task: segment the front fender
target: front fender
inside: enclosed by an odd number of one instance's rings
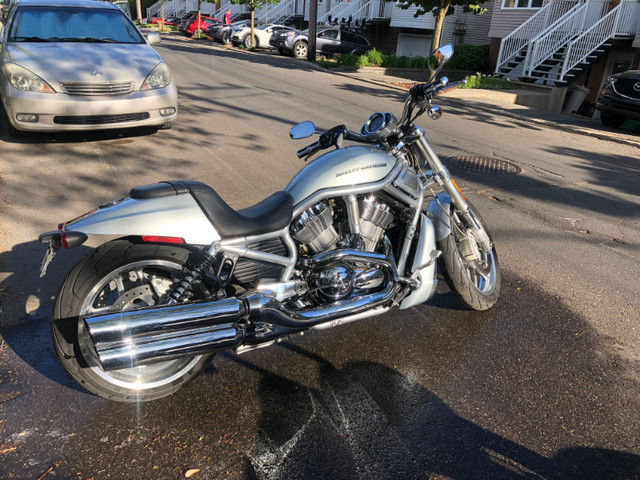
[[[175,237],[183,238],[187,244],[209,245],[221,239],[218,233],[191,195],[183,194],[146,199],[136,199],[128,198],[113,202],[67,223],[63,227],[65,231],[81,232],[88,235],[93,234],[127,236],[131,235],[142,236]]]
[[[435,240],[439,241],[445,238],[452,233],[452,230],[450,216],[451,202],[450,198],[446,192],[442,192],[435,196],[434,200],[431,201],[426,212],[427,217],[433,222],[435,231]]]

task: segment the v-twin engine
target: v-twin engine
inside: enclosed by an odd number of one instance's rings
[[[370,252],[375,251],[379,241],[383,238],[384,232],[395,219],[390,207],[380,201],[373,195],[359,197],[354,208],[354,201],[345,200],[346,218],[335,218],[333,204],[321,202],[303,212],[294,222],[292,228],[293,237],[306,246],[313,253],[318,253],[336,248],[339,242],[345,243],[345,236],[359,234],[364,244],[362,250]],[[336,225],[338,225],[341,235],[336,230]],[[349,226],[345,228],[339,228],[345,224]]]

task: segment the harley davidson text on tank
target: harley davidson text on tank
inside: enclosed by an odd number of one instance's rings
[[[426,302],[435,294],[437,265],[454,293],[469,309],[483,310],[492,307],[500,296],[500,268],[492,239],[478,211],[467,201],[428,142],[424,131],[413,123],[423,113],[436,120],[442,112],[431,102],[441,91],[458,86],[444,78],[412,87],[399,119],[391,113],[373,113],[357,133],[341,125],[322,132],[308,121],[291,128],[291,137],[298,140],[319,133],[318,140],[297,152],[304,159],[324,149],[333,149],[309,162],[283,190],[253,206],[236,212],[210,187],[197,181],[170,181],[132,188],[129,198],[112,201],[39,237],[50,245],[41,268],[42,276],[57,249],[78,247],[91,235],[104,234],[121,238],[103,243],[73,268],[59,290],[53,310],[52,337],[59,359],[70,374],[87,389],[106,398],[121,401],[150,401],[173,393],[200,372],[220,349],[245,352],[311,329],[323,329],[385,313],[392,308],[406,309]],[[454,52],[450,45],[436,50],[429,60],[433,78]],[[361,145],[342,146],[346,140]]]

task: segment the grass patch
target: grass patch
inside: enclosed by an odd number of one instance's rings
[[[479,73],[475,75],[469,75],[465,77],[466,83],[465,85],[461,85],[460,88],[473,89],[492,89],[496,90],[507,89],[511,89],[515,88],[515,83],[508,79],[496,76],[484,75]]]

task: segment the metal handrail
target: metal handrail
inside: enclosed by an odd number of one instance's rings
[[[283,23],[295,14],[295,6],[296,0],[283,0],[276,4],[268,4],[263,9],[256,11],[256,15],[260,18],[261,22],[266,23]],[[278,20],[282,18],[282,22]]]
[[[530,47],[528,50],[524,65],[524,75],[531,76],[533,69],[540,65],[552,55],[574,38],[582,33],[585,28],[589,28],[603,17],[606,11],[608,5],[608,1],[594,1],[592,0],[584,4],[570,14],[565,16],[561,21],[556,23],[552,28],[531,40]]]
[[[619,4],[596,23],[568,45],[559,78],[563,82],[565,75],[577,65],[583,62],[587,57],[608,40],[617,35],[635,35],[638,23],[640,20],[640,2],[637,0],[623,0]]]
[[[364,13],[363,17],[370,18],[369,10],[372,4],[372,0],[366,0],[363,2],[341,2],[337,4],[318,18],[318,23],[321,24],[327,23],[329,16],[339,18],[347,18],[350,16],[355,19],[360,13]]]
[[[496,72],[505,64],[518,54],[523,48],[529,44],[532,39],[548,28],[553,25],[566,14],[579,7],[578,0],[551,0],[535,14],[508,35],[502,39],[496,68]]]

